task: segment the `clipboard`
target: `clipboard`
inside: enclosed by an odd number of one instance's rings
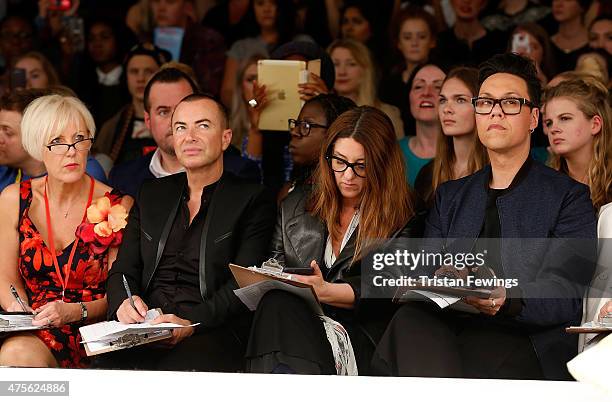
[[[131,332],[125,333],[113,339],[99,341],[97,340],[89,341],[97,326],[101,326],[110,322],[102,322],[85,326],[78,328],[81,334],[82,340],[87,356],[93,356],[118,350],[126,349],[169,338],[173,335],[170,329],[163,329],[156,331],[147,330],[146,332],[135,330]],[[162,315],[161,309],[155,309],[148,312],[155,312],[154,315]]]
[[[600,324],[594,321],[584,323],[582,326],[571,326],[566,328],[566,333],[583,333],[587,334],[588,333],[592,334],[611,333],[612,331],[612,325]]]
[[[274,272],[255,267],[245,267],[230,263],[229,267],[238,285],[242,289],[251,287],[263,282],[272,281],[276,281],[302,289],[306,289],[310,290],[307,297],[309,303],[317,314],[322,314],[322,309],[319,300],[313,287],[308,284],[293,280],[291,274],[280,272]],[[300,292],[294,292],[297,296],[304,297],[304,293]],[[239,292],[234,291],[240,299]]]
[[[37,330],[49,328],[49,325],[35,326],[31,324],[34,315],[33,313],[19,312],[10,312],[0,311],[0,334],[11,333],[16,332]]]
[[[404,296],[408,292],[414,290],[419,290],[430,291],[441,295],[461,298],[470,296],[482,299],[486,299],[491,298],[492,291],[491,289],[477,288],[455,287],[432,286],[422,285],[417,285],[413,286],[404,286],[398,288],[393,298],[393,302],[398,303],[403,303]]]

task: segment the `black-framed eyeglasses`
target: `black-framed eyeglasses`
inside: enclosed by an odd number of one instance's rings
[[[351,168],[357,177],[366,178],[366,165],[362,162],[351,163],[342,158],[331,155],[327,155],[326,158],[332,170],[340,173],[345,171],[349,168]]]
[[[72,146],[76,151],[87,151],[91,149],[93,142],[93,138],[85,138],[87,139],[82,139],[75,142],[71,144],[65,144],[61,143],[53,144],[46,145],[47,148],[53,153],[57,155],[63,155],[67,153]]]
[[[485,115],[491,113],[495,105],[499,104],[504,114],[509,115],[515,115],[520,113],[522,109],[522,105],[526,105],[531,108],[537,107],[536,105],[530,101],[524,98],[511,97],[507,98],[496,99],[485,97],[474,97],[472,100],[476,114],[481,114]]]
[[[315,127],[327,129],[328,126],[301,120],[292,119],[288,119],[288,126],[289,130],[292,134],[296,135],[300,138],[308,136],[310,134],[311,128]]]

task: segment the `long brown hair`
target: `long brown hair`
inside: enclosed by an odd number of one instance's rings
[[[578,79],[571,79],[561,82],[557,86],[547,89],[544,96],[543,104],[557,97],[564,97],[573,101],[581,112],[589,119],[597,115],[601,117],[602,123],[601,132],[593,138],[593,153],[588,167],[587,176],[593,205],[598,211],[601,206],[612,201],[612,152],[612,111],[609,101],[608,91],[605,85],[596,78],[585,75]],[[567,162],[562,156],[552,154],[548,163],[555,169],[568,174]]]
[[[325,223],[329,233],[336,239],[341,238],[339,223],[342,204],[342,196],[336,183],[334,174],[325,158],[332,153],[335,142],[340,138],[352,138],[363,146],[365,154],[366,176],[360,207],[360,219],[353,262],[361,258],[381,239],[388,238],[403,227],[414,215],[413,201],[407,182],[402,154],[396,139],[392,123],[386,114],[376,108],[368,106],[361,106],[345,112],[336,119],[329,128],[320,154],[318,167],[314,174],[315,182],[309,209],[312,214],[318,217]]]
[[[432,190],[432,196],[439,185],[449,180],[458,179],[458,177],[454,177],[453,166],[456,161],[456,155],[454,150],[453,137],[445,135],[439,135],[437,142],[436,155],[433,161]],[[486,152],[477,135],[476,126],[474,126],[474,130],[471,134],[473,141],[473,146],[468,160],[467,173],[469,175],[479,170],[486,164],[488,160]],[[465,67],[459,67],[450,71],[446,77],[443,84],[452,78],[456,78],[466,85],[473,97],[478,93],[478,70],[473,68]]]

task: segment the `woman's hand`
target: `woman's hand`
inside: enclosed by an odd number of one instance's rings
[[[266,90],[266,85],[259,86],[258,82],[253,80],[253,98],[249,101],[250,103],[253,99],[256,103],[254,107],[249,103],[247,107],[249,116],[249,120],[252,128],[258,128],[260,118],[262,110],[263,110],[268,102]]]
[[[79,321],[81,317],[81,306],[77,303],[67,303],[57,300],[46,304],[38,308],[34,311],[36,314],[32,322],[33,325],[47,325],[59,328],[66,324]]]
[[[506,287],[498,287],[493,290],[491,294],[491,298],[487,299],[482,299],[475,297],[469,296],[465,298],[465,302],[471,305],[480,311],[481,313],[493,316],[497,314],[505,302],[506,298]]]
[[[10,304],[6,310],[8,312],[23,312],[23,309],[21,305],[15,300]],[[33,312],[32,308],[28,305],[26,301],[24,299],[24,303],[26,308],[26,312],[30,313]]]
[[[598,316],[598,320],[602,320],[605,315],[611,314],[612,316],[612,299],[602,306]]]
[[[308,83],[300,84],[298,86],[298,92],[300,95],[300,100],[307,101],[321,94],[325,94],[329,93],[329,89],[327,87],[325,83],[320,77],[313,73],[310,73],[310,80]]]
[[[316,261],[313,259],[310,265],[314,272],[310,275],[300,275],[296,274],[292,275],[291,279],[307,284],[311,285],[315,291],[320,301],[325,300],[328,293],[328,290],[330,283],[324,280],[322,272],[319,267]]]

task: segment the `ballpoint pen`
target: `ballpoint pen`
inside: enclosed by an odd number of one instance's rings
[[[135,311],[139,313],[135,306],[129,286],[126,278],[124,274],[123,276],[122,274],[123,282],[129,301],[131,306]]]
[[[17,292],[14,286],[11,283],[10,288],[10,290],[12,294],[21,307],[24,312],[28,312],[24,303]]]

